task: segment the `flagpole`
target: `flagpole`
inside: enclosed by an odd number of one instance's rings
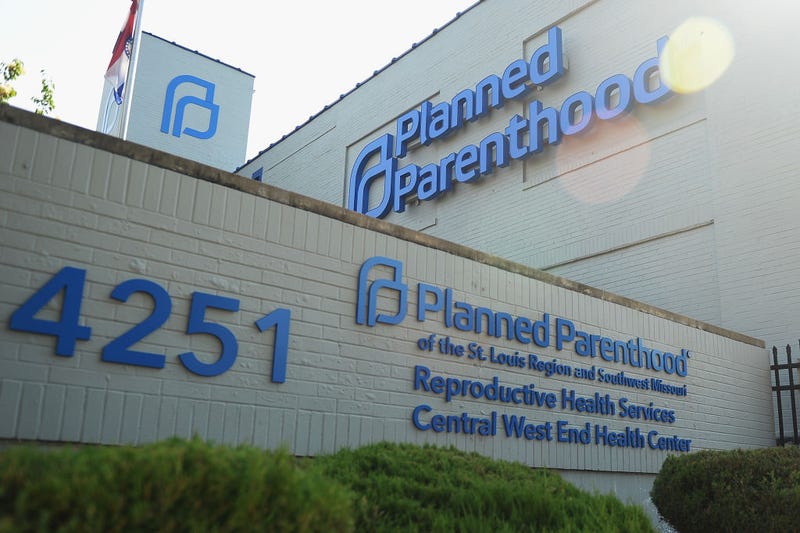
[[[141,41],[141,23],[143,10],[144,0],[138,0],[138,7],[134,25],[133,40],[133,48],[131,52],[131,60],[129,65],[128,74],[124,91],[126,95],[123,100],[123,108],[120,127],[120,138],[127,139],[128,122],[130,114],[130,107],[135,83],[139,52]]]

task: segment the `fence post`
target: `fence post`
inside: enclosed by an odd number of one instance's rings
[[[788,371],[789,375],[789,382],[790,398],[793,426],[793,444],[800,444],[800,436],[798,433],[798,415],[795,397],[796,391],[793,374],[793,367],[791,353],[791,347],[787,345],[786,350]]]
[[[775,386],[771,389],[776,392],[777,406],[778,413],[779,433],[778,446],[783,445],[784,441],[784,434],[783,415],[782,408],[780,379],[778,357],[778,350],[776,346],[773,346],[772,350],[773,354],[773,364],[772,369],[774,369],[775,377]]]

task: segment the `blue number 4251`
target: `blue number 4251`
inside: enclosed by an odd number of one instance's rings
[[[89,340],[92,328],[78,324],[87,271],[67,266],[56,274],[13,313],[10,322],[11,330],[56,336],[56,355],[69,357],[74,355],[77,340]],[[156,282],[142,279],[130,279],[118,284],[111,293],[111,298],[125,304],[133,293],[142,293],[152,297],[153,307],[151,314],[126,332],[106,344],[102,350],[102,361],[154,368],[164,368],[166,355],[135,350],[132,347],[163,326],[170,317],[173,302],[166,290]],[[206,309],[215,309],[232,312],[239,311],[240,300],[196,291],[192,295],[186,331],[186,335],[203,334],[214,336],[220,343],[222,351],[214,363],[203,361],[192,352],[181,353],[178,357],[185,368],[195,374],[208,377],[220,375],[232,367],[238,355],[238,342],[233,332],[226,327],[206,319]],[[274,327],[272,382],[285,382],[289,333],[290,313],[289,309],[276,309],[254,323],[261,333]],[[36,316],[63,291],[63,303],[58,320],[41,319]]]

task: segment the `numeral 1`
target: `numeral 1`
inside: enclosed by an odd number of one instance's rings
[[[271,381],[277,383],[284,383],[286,378],[288,344],[291,313],[289,309],[279,308],[258,320],[254,323],[260,331],[263,332],[275,325],[274,343],[273,346],[273,361]]]

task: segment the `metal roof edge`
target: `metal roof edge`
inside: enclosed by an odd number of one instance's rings
[[[236,67],[225,62],[202,53],[196,50],[193,50],[187,47],[154,34],[143,30],[142,33],[146,34],[150,36],[194,54],[210,60],[227,67],[240,72],[255,79],[255,75],[243,70],[243,69]]]
[[[373,74],[366,79],[358,83],[350,90],[340,95],[338,99],[330,104],[324,106],[322,110],[311,116],[304,122],[298,125],[290,132],[284,135],[278,140],[272,143],[267,147],[235,169],[234,173],[238,172],[266,152],[282,142],[290,136],[308,124],[362,86],[390,67],[398,61],[432,38],[445,28],[452,24],[463,15],[470,11],[485,0],[478,0],[463,11],[458,11],[453,18],[438,28],[436,28],[428,35],[418,42],[413,43],[411,47],[382,67],[374,71]]]

